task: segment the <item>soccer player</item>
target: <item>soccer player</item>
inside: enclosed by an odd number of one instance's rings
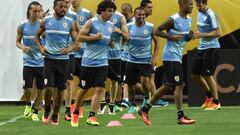
[[[139,79],[144,91],[150,92],[150,85],[151,65],[152,63],[156,63],[156,58],[158,51],[157,49],[154,49],[154,53],[152,55],[152,40],[157,40],[154,38],[156,38],[153,34],[154,28],[153,24],[150,23],[146,21],[145,16],[145,12],[143,8],[139,7],[134,10],[134,14],[135,20],[134,22],[128,24],[129,35],[129,39],[126,44],[129,44],[128,52],[129,52],[127,61],[126,70],[126,81],[129,87],[129,94],[130,102],[131,106],[128,112],[128,113],[132,113],[136,111],[135,106],[136,106],[135,101],[135,89],[136,85],[139,81]],[[154,43],[154,48],[158,48],[158,41],[155,45]]]
[[[44,88],[43,66],[44,64],[43,57],[38,49],[35,40],[34,42],[34,37],[40,24],[40,22],[41,4],[35,1],[33,1],[28,5],[27,14],[27,20],[23,22],[18,26],[17,31],[16,43],[17,47],[23,51],[23,67],[24,93],[26,100],[26,104],[24,112],[24,117],[28,117],[32,115],[32,120],[35,121],[39,121],[38,115],[38,111],[40,108],[41,101],[42,97],[42,92]],[[30,96],[31,98],[31,93],[33,90],[33,81],[36,77],[37,96],[35,100],[33,108],[31,105]],[[32,112],[32,108],[33,110],[33,115]]]
[[[98,16],[92,18],[86,22],[78,35],[78,39],[82,42],[86,42],[86,46],[82,58],[82,66],[80,82],[80,88],[77,94],[76,101],[76,107],[72,117],[71,124],[72,127],[78,127],[79,119],[78,117],[79,113],[79,108],[83,101],[84,97],[90,87],[95,87],[95,92],[91,102],[91,106],[88,118],[86,122],[90,125],[97,126],[100,124],[97,120],[95,115],[98,109],[100,103],[100,99],[104,91],[106,78],[107,78],[108,64],[108,57],[107,57],[109,46],[113,47],[114,44],[112,43],[110,38],[113,31],[114,25],[109,21],[108,21],[111,17],[113,13],[116,8],[115,4],[111,1],[103,1],[98,4],[97,11]]]
[[[74,90],[73,76],[75,69],[75,52],[73,51],[69,53],[68,69],[67,82],[67,88],[64,94],[65,94],[65,108],[66,108],[64,117],[66,121],[71,121],[71,112],[70,110],[72,98],[73,88]],[[67,11],[66,16],[70,18],[74,21],[76,27],[77,29],[78,18],[77,14],[70,9],[71,4],[71,0],[65,0],[66,4],[67,2],[68,9],[68,13]],[[69,45],[73,44],[72,43],[72,39],[70,37],[69,41]]]
[[[126,40],[128,37],[128,31],[125,18],[120,12],[115,9],[113,10],[115,10],[110,20],[114,25],[115,26],[113,32],[111,36],[115,45],[114,44],[114,48],[110,48],[108,51],[108,75],[109,80],[110,78],[111,85],[110,94],[109,113],[111,115],[115,115],[114,106],[116,107],[115,104],[115,102],[117,94],[119,88],[119,84],[121,81],[121,47],[120,43],[121,39],[122,38]],[[104,100],[102,103],[101,101],[101,106],[99,112],[99,114],[102,114],[104,111],[103,107],[106,103]],[[116,104],[120,105],[121,102],[116,103]],[[106,1],[112,1],[110,0],[103,0]]]
[[[149,0],[142,0],[140,4],[140,7],[144,8],[146,18],[152,15],[152,11],[153,7],[152,2]],[[152,66],[151,69],[151,76],[150,80],[151,94],[152,95],[156,92],[155,77],[156,67],[156,63],[152,63],[155,64],[150,66]],[[160,99],[159,100],[158,99],[154,105],[155,106],[166,106],[170,103],[164,101]],[[148,102],[149,98],[149,96],[145,96],[144,99],[142,106],[143,105],[144,105]],[[156,42],[160,42],[159,41],[155,41],[154,39],[155,44]],[[158,48],[153,48],[158,50],[160,49]]]
[[[167,21],[160,25],[154,33],[157,36],[168,39],[164,48],[162,57],[163,61],[164,73],[164,83],[151,98],[146,105],[139,109],[138,113],[142,116],[143,120],[146,125],[151,125],[151,122],[148,117],[148,113],[152,106],[157,100],[163,96],[165,91],[174,89],[174,100],[176,105],[178,120],[177,124],[191,124],[197,121],[187,118],[185,114],[182,107],[182,93],[184,86],[183,74],[182,65],[182,52],[184,47],[186,43],[192,39],[193,33],[191,30],[191,22],[192,22],[191,18],[186,16],[192,12],[193,4],[193,0],[178,0],[179,7],[179,11],[167,19]],[[167,33],[162,31],[167,30]]]
[[[46,86],[44,95],[45,103],[45,108],[42,120],[44,124],[48,124],[50,117],[50,113],[51,109],[50,104],[51,103],[52,91],[55,91],[56,94],[53,97],[54,102],[52,118],[52,125],[59,125],[59,113],[63,96],[64,90],[66,89],[68,65],[68,61],[69,57],[68,53],[72,51],[77,45],[69,45],[69,41],[70,35],[74,41],[77,35],[75,25],[73,20],[66,16],[68,6],[65,0],[54,0],[54,7],[53,5],[54,13],[46,17],[45,20],[40,23],[40,26],[35,36],[35,40],[41,53],[45,55],[44,64],[44,75],[46,78],[45,82]],[[45,37],[46,43],[44,47],[41,44],[40,37],[44,31],[45,33]]]
[[[92,14],[91,11],[83,7],[81,7],[82,0],[72,0],[72,6],[71,10],[76,13],[77,13],[78,17],[78,21],[77,24],[79,29],[81,29],[88,19],[92,18]],[[83,52],[85,48],[86,44],[85,42],[81,42],[80,45],[79,50],[75,51],[75,70],[74,75],[78,77],[80,81],[81,75],[81,68],[82,70],[81,64],[83,53]],[[82,104],[79,109],[79,118],[82,118],[84,116],[83,111],[83,104]],[[75,100],[72,100],[72,108],[74,112],[75,106]],[[79,85],[77,86],[80,86],[80,82]],[[73,97],[75,97],[74,95]]]
[[[194,33],[194,37],[195,39],[199,39],[199,42],[198,49],[194,57],[194,63],[192,69],[192,78],[203,88],[206,93],[206,96],[205,101],[202,106],[202,109],[207,110],[217,110],[221,108],[221,106],[218,100],[218,96],[216,84],[214,78],[213,80],[214,69],[215,71],[214,64],[214,58],[216,51],[217,48],[221,48],[217,38],[221,36],[221,32],[217,16],[207,5],[207,0],[195,0],[197,9],[198,9],[198,22],[197,20],[198,27],[198,31]]]
[[[122,92],[121,89],[118,91],[117,98],[118,101],[121,101],[121,96],[123,92],[123,98],[121,104],[123,106],[127,108],[129,108],[130,107],[128,93],[128,88],[127,84],[126,84],[124,79],[126,76],[125,72],[126,68],[126,64],[128,57],[128,49],[129,45],[125,43],[127,42],[126,41],[123,41],[122,45],[123,43],[121,54],[121,71],[122,87]],[[127,24],[132,22],[136,20],[134,18],[133,15],[132,5],[129,3],[125,3],[121,5],[121,12],[125,17]]]

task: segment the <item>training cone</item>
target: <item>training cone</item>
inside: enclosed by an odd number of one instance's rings
[[[123,126],[121,122],[117,121],[111,121],[106,125],[109,127],[122,126]]]
[[[125,114],[120,118],[123,119],[136,119],[136,117],[132,114],[127,113]]]

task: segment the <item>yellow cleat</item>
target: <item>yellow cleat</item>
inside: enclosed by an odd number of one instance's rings
[[[31,116],[32,112],[31,113],[32,109],[31,111],[31,106],[27,106],[26,104],[24,112],[24,117],[27,118],[30,116]]]
[[[32,116],[32,121],[39,121],[41,119],[38,118],[38,114],[33,113]]]
[[[87,122],[87,124],[94,126],[99,126],[100,124],[100,123],[96,121],[96,117],[94,116],[90,117],[89,117],[86,122]]]
[[[219,110],[221,107],[220,102],[219,104],[211,103],[211,104],[207,106],[204,110]]]
[[[201,107],[203,109],[207,108],[212,102],[213,98],[210,98],[206,97],[204,102]]]

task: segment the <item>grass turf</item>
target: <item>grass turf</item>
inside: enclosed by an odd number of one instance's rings
[[[185,110],[184,111],[188,117],[196,119],[197,123],[190,125],[180,125],[176,124],[177,120],[175,107],[174,105],[170,105],[166,107],[152,108],[149,115],[152,122],[152,126],[147,126],[143,123],[141,118],[135,112],[136,119],[128,120],[124,120],[120,119],[123,114],[127,112],[125,108],[124,112],[118,113],[114,116],[111,116],[107,114],[97,116],[99,122],[101,122],[101,125],[97,127],[90,126],[86,124],[86,119],[89,111],[89,106],[85,106],[85,117],[80,119],[79,128],[73,128],[70,126],[70,122],[65,121],[63,117],[64,109],[62,105],[61,116],[60,126],[52,126],[50,121],[48,125],[45,125],[40,122],[34,122],[29,118],[21,118],[14,122],[10,122],[5,124],[1,124],[2,123],[8,121],[13,118],[22,115],[24,108],[23,106],[0,106],[0,130],[0,135],[72,135],[76,134],[83,135],[240,135],[240,106],[232,107],[222,107],[221,110],[215,111],[204,111],[197,107],[190,107],[184,106]],[[121,127],[108,127],[106,126],[111,120],[116,120],[120,121],[124,125]],[[43,115],[41,111],[39,116]]]

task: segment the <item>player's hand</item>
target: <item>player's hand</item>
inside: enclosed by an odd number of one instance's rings
[[[197,39],[201,38],[201,33],[197,31],[198,32],[194,32],[193,35],[193,39]]]
[[[63,48],[61,51],[61,53],[67,55],[70,51],[70,49],[68,48]]]
[[[109,43],[110,48],[114,48],[115,47],[115,43],[112,39]]]
[[[96,40],[100,40],[103,39],[103,34],[99,32],[98,33],[94,35],[94,39]]]
[[[30,50],[30,48],[26,46],[23,46],[22,51],[27,54]]]
[[[45,56],[47,56],[47,51],[44,47],[40,49],[41,54]]]
[[[113,30],[113,32],[117,32],[118,34],[122,34],[122,31],[118,28],[116,26]]]

